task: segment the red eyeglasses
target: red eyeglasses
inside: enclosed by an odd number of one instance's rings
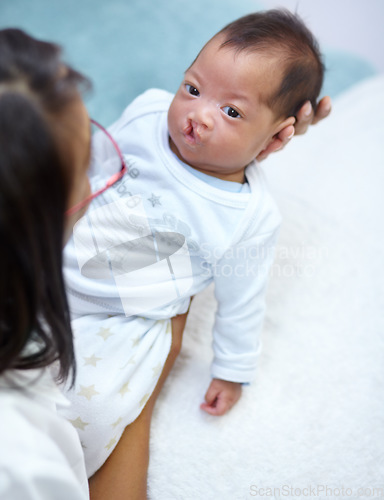
[[[117,143],[107,130],[95,120],[91,119],[91,123],[109,139],[107,143],[110,154],[108,156],[108,160],[103,164],[104,174],[105,176],[109,171],[109,176],[105,184],[100,188],[96,190],[83,200],[66,211],[66,215],[70,216],[77,212],[89,204],[93,200],[104,192],[120,180],[128,170],[127,166],[122,153]],[[104,150],[106,145],[104,144]]]

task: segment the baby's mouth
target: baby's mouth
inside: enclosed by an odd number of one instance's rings
[[[188,121],[187,125],[186,126],[183,131],[185,137],[188,143],[193,144],[199,143],[199,137],[193,125],[192,121]]]

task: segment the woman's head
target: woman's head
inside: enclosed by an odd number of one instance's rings
[[[90,139],[89,120],[79,93],[79,87],[89,82],[61,61],[59,47],[50,43],[39,41],[16,29],[0,30],[0,264],[1,268],[0,295],[0,373],[9,368],[30,368],[44,366],[59,358],[61,369],[60,374],[64,379],[73,365],[74,357],[68,310],[62,274],[62,246],[65,232],[73,222],[65,219],[65,210],[88,194],[89,187],[86,172],[89,161]],[[26,344],[35,337],[37,349],[32,353],[25,353]]]

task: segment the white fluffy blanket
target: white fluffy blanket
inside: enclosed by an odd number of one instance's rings
[[[183,349],[160,397],[153,420],[149,480],[149,495],[152,500],[238,500],[252,498],[377,498],[384,493],[384,221],[384,75],[360,83],[335,101],[331,117],[291,143],[285,150],[266,161],[264,166],[284,219],[267,298],[267,312],[263,334],[263,348],[257,378],[253,385],[244,388],[242,400],[224,417],[212,417],[200,411],[199,406],[210,380],[211,334],[215,304],[211,288],[195,299],[185,334]]]

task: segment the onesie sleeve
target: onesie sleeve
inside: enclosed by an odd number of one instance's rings
[[[214,358],[211,369],[213,377],[234,382],[245,383],[252,381],[254,377],[259,353],[261,347],[260,336],[265,308],[265,294],[271,266],[273,261],[278,228],[270,232],[253,237],[229,248],[219,261],[215,263],[213,271],[215,286],[215,294],[218,304],[213,333],[213,342]]]

